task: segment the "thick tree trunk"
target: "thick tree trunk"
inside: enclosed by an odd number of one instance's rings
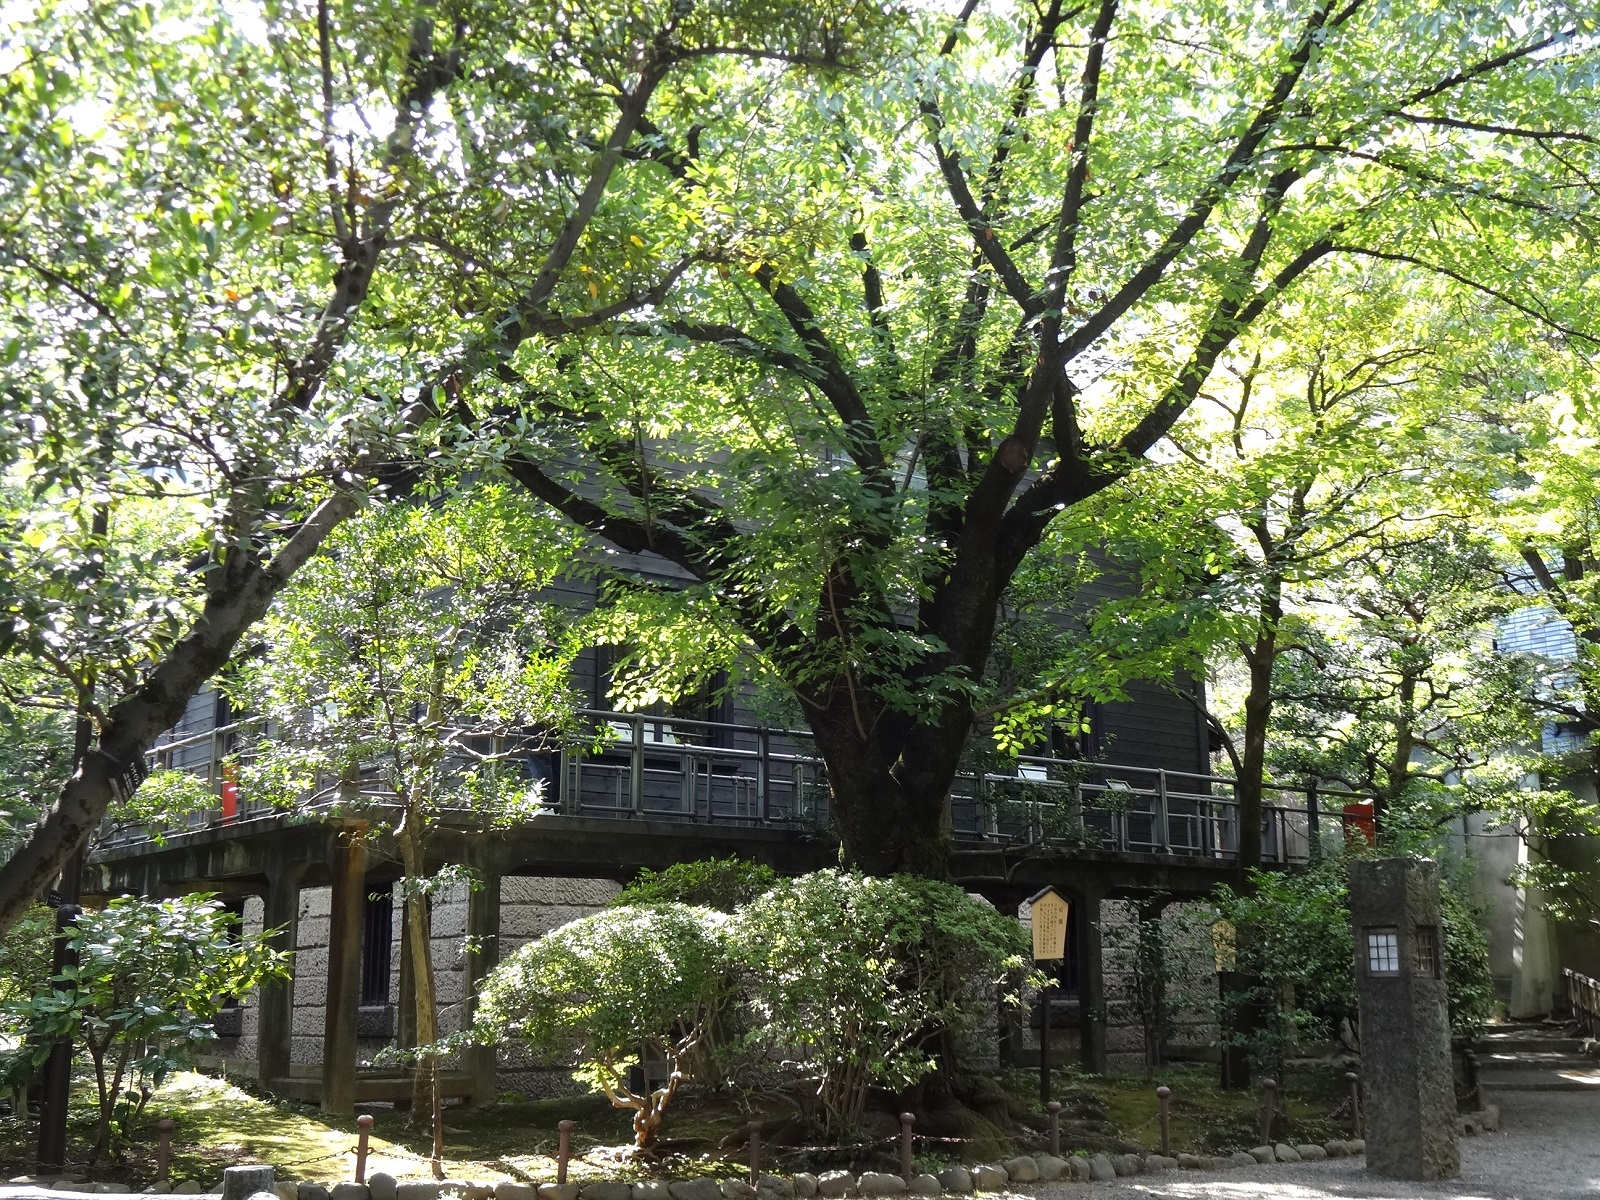
[[[827,763],[832,799],[833,822],[841,841],[842,862],[871,875],[910,873],[936,878],[949,877],[951,836],[949,796],[971,724],[970,713],[952,713],[942,724],[910,722],[887,715],[863,732],[850,712],[814,711],[811,724],[819,752]]]

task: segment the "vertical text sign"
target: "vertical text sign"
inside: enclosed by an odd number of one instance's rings
[[[1065,956],[1065,944],[1069,906],[1068,901],[1052,888],[1047,887],[1029,899],[1029,907],[1034,961],[1062,960]]]

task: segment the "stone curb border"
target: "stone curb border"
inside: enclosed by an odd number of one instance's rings
[[[141,1194],[223,1196],[225,1200],[854,1200],[859,1197],[936,1196],[996,1192],[1020,1185],[1054,1182],[1108,1182],[1123,1177],[1175,1169],[1218,1170],[1265,1164],[1319,1161],[1365,1154],[1365,1141],[1357,1139],[1291,1146],[1280,1142],[1222,1156],[1096,1153],[1063,1158],[1050,1155],[1020,1156],[998,1163],[948,1167],[936,1174],[918,1174],[908,1182],[897,1174],[835,1170],[816,1175],[802,1172],[791,1177],[761,1175],[754,1186],[742,1179],[701,1178],[673,1181],[596,1181],[580,1184],[416,1180],[400,1181],[384,1172],[373,1173],[366,1183],[342,1182],[327,1186],[309,1181],[273,1183],[272,1190],[229,1196],[222,1180],[208,1190],[197,1180],[148,1186]],[[128,1185],[25,1175],[12,1183],[36,1183],[60,1194],[130,1194]],[[1470,1136],[1499,1130],[1500,1112],[1496,1105],[1459,1117],[1459,1133]],[[256,1173],[268,1168],[229,1168]]]

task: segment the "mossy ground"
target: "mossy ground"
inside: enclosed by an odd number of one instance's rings
[[[511,1097],[487,1108],[446,1110],[446,1173],[457,1178],[548,1180],[554,1177],[559,1120],[574,1120],[572,1178],[743,1173],[745,1131],[754,1120],[771,1133],[796,1124],[797,1105],[781,1095],[753,1105],[747,1098],[682,1093],[668,1112],[662,1157],[650,1163],[632,1158],[629,1115],[615,1111],[600,1096],[529,1102]],[[284,1178],[335,1180],[351,1177],[356,1139],[355,1118],[328,1117],[307,1104],[259,1096],[232,1082],[185,1072],[175,1076],[153,1097],[122,1160],[90,1174],[142,1186],[154,1177],[155,1122],[170,1116],[176,1123],[173,1178],[218,1179],[222,1166],[249,1161],[271,1162]],[[1159,1143],[1156,1085],[1172,1087],[1171,1150],[1216,1153],[1258,1144],[1260,1092],[1222,1092],[1214,1066],[1170,1066],[1155,1074],[1088,1076],[1058,1069],[1052,1091],[1062,1102],[1063,1150],[1155,1150]],[[1041,1148],[1047,1121],[1039,1110],[1037,1075],[1019,1070],[982,1083],[978,1112],[963,1108],[955,1125],[929,1118],[924,1131],[945,1136],[918,1148],[924,1164],[991,1157],[1008,1148]],[[1275,1141],[1320,1141],[1349,1135],[1340,1073],[1328,1067],[1292,1073],[1285,1088],[1287,1113],[1274,1126]],[[770,1169],[793,1171],[892,1157],[893,1117],[886,1111],[873,1117],[876,1148],[829,1150],[792,1137],[770,1136],[764,1161]],[[405,1113],[377,1109],[367,1169],[409,1177],[426,1176],[429,1137],[408,1128]],[[0,1116],[0,1163],[9,1176],[28,1171],[34,1136],[34,1122]],[[70,1158],[83,1162],[93,1128],[91,1094],[79,1093],[70,1128]]]
[[[1224,1153],[1259,1145],[1262,1096],[1259,1086],[1246,1091],[1222,1090],[1215,1065],[1172,1064],[1148,1076],[1144,1073],[1089,1076],[1059,1069],[1054,1076],[1053,1094],[1063,1102],[1063,1149],[1153,1151],[1160,1149],[1157,1086],[1169,1086],[1169,1135],[1171,1152]],[[1351,1137],[1346,1086],[1342,1080],[1343,1069],[1319,1066],[1288,1073],[1280,1095],[1280,1111],[1272,1127],[1273,1140],[1293,1144]],[[1013,1071],[1002,1077],[1010,1092],[1027,1097],[1033,1109],[1038,1107],[1038,1078],[1036,1073]]]

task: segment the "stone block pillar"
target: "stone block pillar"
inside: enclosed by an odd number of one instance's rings
[[[327,981],[322,1059],[322,1111],[348,1115],[354,1111],[365,886],[366,846],[359,830],[351,830],[338,837],[333,858]]]
[[[1081,1020],[1081,1063],[1084,1070],[1093,1073],[1105,1072],[1107,1065],[1106,1020],[1107,1014],[1103,968],[1101,928],[1101,896],[1092,894],[1078,894],[1072,901],[1076,938],[1078,985]]]
[[[501,877],[497,871],[482,869],[481,886],[469,893],[466,921],[467,937],[476,951],[467,955],[463,973],[463,995],[460,1029],[469,1029],[476,1014],[480,986],[485,978],[499,962],[499,932],[501,905]],[[464,1064],[471,1077],[471,1102],[474,1106],[493,1103],[496,1093],[496,1062],[494,1048],[487,1046],[472,1046],[466,1051]]]
[[[1351,862],[1350,889],[1360,1023],[1367,1170],[1373,1174],[1399,1179],[1432,1180],[1458,1176],[1460,1167],[1443,961],[1437,866],[1432,861],[1394,858]]]
[[[262,1086],[270,1088],[275,1081],[286,1079],[290,1074],[292,1018],[295,968],[291,954],[289,975],[287,979],[266,981],[259,987],[258,1062],[257,1077]],[[279,930],[271,939],[273,948],[292,952],[297,945],[300,892],[306,865],[302,862],[286,862],[278,865],[269,875],[264,897],[263,925],[266,930]]]

